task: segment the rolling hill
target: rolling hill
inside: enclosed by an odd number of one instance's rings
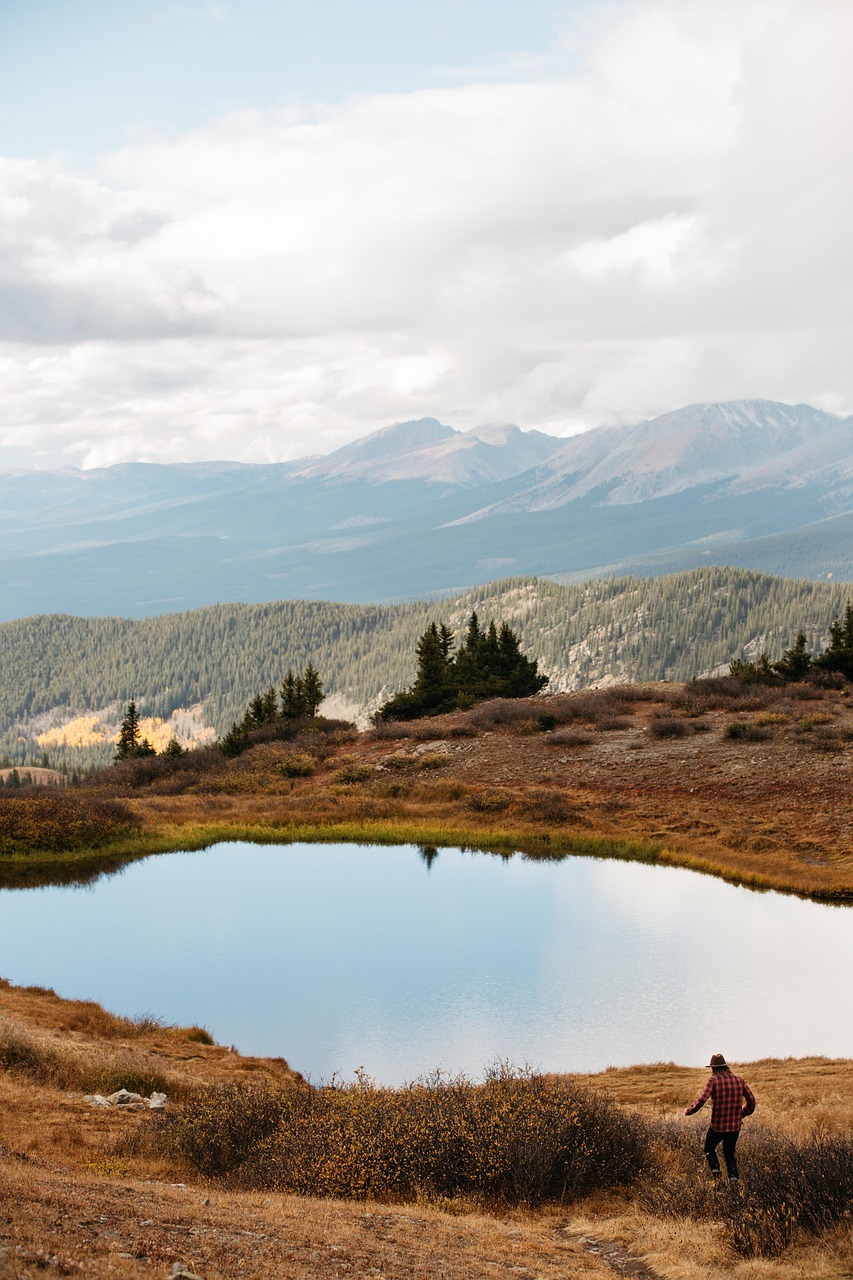
[[[447,620],[458,632],[473,608],[485,619],[506,620],[517,630],[526,651],[551,678],[551,690],[571,689],[608,681],[686,679],[726,667],[732,657],[766,650],[776,658],[803,626],[811,643],[819,642],[848,599],[844,585],[785,580],[736,569],[706,568],[653,579],[613,578],[574,586],[528,578],[495,582],[443,601],[384,606],[288,601],[260,605],[228,604],[141,620],[51,615],[0,623],[0,752],[14,762],[38,761],[45,751],[52,762],[75,766],[111,759],[111,741],[126,701],[135,697],[143,715],[167,721],[160,733],[192,742],[225,730],[255,692],[280,682],[288,667],[300,668],[312,659],[325,679],[329,714],[363,715],[413,678],[415,641],[430,620]]]

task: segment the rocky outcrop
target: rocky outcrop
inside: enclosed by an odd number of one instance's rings
[[[167,1094],[154,1092],[147,1098],[122,1088],[107,1096],[96,1094],[86,1095],[83,1100],[92,1106],[106,1108],[116,1108],[135,1111],[152,1110],[165,1110],[167,1105]]]

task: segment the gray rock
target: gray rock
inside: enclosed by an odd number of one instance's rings
[[[175,1262],[170,1275],[169,1280],[202,1280],[197,1274],[192,1272],[180,1262]]]
[[[133,1104],[144,1103],[144,1100],[140,1094],[136,1093],[132,1093],[123,1088],[108,1096],[108,1101],[110,1105],[119,1107],[128,1106]]]
[[[164,1110],[167,1106],[167,1095],[164,1093],[153,1092],[149,1098],[145,1100],[147,1107],[152,1110]]]

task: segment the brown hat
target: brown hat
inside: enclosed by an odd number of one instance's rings
[[[708,1065],[711,1069],[728,1069],[728,1065],[723,1054],[712,1054],[710,1062]]]

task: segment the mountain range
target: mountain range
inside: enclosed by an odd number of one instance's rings
[[[59,612],[144,617],[229,600],[332,599],[344,602],[401,600],[451,593],[504,576],[537,574],[569,582],[619,574],[656,575],[709,564],[730,564],[788,576],[853,580],[853,421],[809,406],[745,400],[689,406],[634,425],[598,428],[568,439],[494,423],[463,432],[430,418],[394,424],[325,456],[274,464],[219,462],[168,465],[131,463],[95,470],[14,471],[0,472],[0,619]]]

